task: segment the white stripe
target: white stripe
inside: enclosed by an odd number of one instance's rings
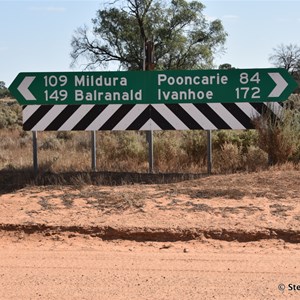
[[[54,105],[47,113],[31,130],[32,131],[44,131],[47,126],[64,110],[67,106],[68,105]]]
[[[173,113],[166,105],[162,104],[155,104],[153,105],[152,106],[172,125],[175,129],[180,130],[188,130],[189,128]]]
[[[139,129],[142,130],[161,130],[161,128],[151,119],[150,119]]]
[[[278,117],[281,118],[283,113],[283,107],[277,102],[264,102],[264,103],[268,108],[269,109]]]
[[[218,129],[210,120],[206,118],[206,116],[202,114],[202,112],[197,109],[193,104],[180,104],[180,105],[196,122],[205,130],[213,130]]]
[[[114,130],[125,130],[130,125],[131,125],[134,120],[150,105],[148,104],[138,104],[133,107],[122,119],[113,129]]]
[[[72,130],[81,120],[95,105],[81,105],[69,118],[59,129],[59,131],[68,130]]]
[[[242,102],[244,103],[239,102],[238,103],[234,103],[251,119],[253,119],[260,116],[260,114],[250,103]]]
[[[208,104],[226,123],[233,129],[247,129],[228,111],[222,104],[218,103],[210,103]]]
[[[101,113],[86,129],[86,131],[93,130],[99,130],[99,129],[114,113],[120,108],[121,104],[115,104],[113,105],[108,105]]]
[[[23,111],[23,123],[24,123],[30,118],[32,114],[34,114],[36,110],[41,106],[39,105],[27,105]]]

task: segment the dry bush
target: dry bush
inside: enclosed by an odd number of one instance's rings
[[[65,141],[72,140],[74,136],[74,132],[72,131],[59,131],[59,133],[58,131],[56,135],[57,139],[59,139]]]
[[[235,172],[239,169],[240,165],[240,151],[237,145],[230,143],[223,143],[225,144],[221,146],[221,149],[217,149],[213,151],[213,168],[214,172],[227,173],[231,173]]]
[[[154,163],[156,172],[202,173],[207,171],[207,131],[163,131],[154,133]],[[58,133],[54,132],[38,132],[38,152],[39,166],[42,173],[49,171],[58,172],[91,171],[91,132]],[[258,135],[256,131],[247,131],[213,131],[213,173],[230,173],[240,171],[257,171],[267,167],[267,153],[257,146]],[[97,169],[103,171],[148,172],[148,145],[146,139],[145,132],[97,132]],[[18,130],[1,129],[0,134],[0,169],[17,169],[24,168],[32,169],[32,133]]]
[[[40,150],[51,150],[56,151],[61,149],[62,148],[62,144],[61,143],[57,138],[53,136],[50,136],[45,139],[39,147]]]
[[[180,132],[172,131],[161,131],[154,134],[154,159],[155,169],[161,172],[181,172],[184,165],[184,161],[183,157],[187,158],[184,152],[180,146],[181,141],[180,138]]]
[[[77,132],[75,136],[74,137],[73,142],[71,145],[73,146],[72,150],[75,150],[81,153],[82,152],[87,151],[91,149],[91,137],[89,132]]]
[[[144,134],[139,132],[129,131],[127,132],[103,132],[97,133],[97,157],[99,158],[97,161],[99,168],[104,169],[110,171],[146,171],[145,167],[145,163],[147,160],[147,154],[146,139]]]
[[[207,161],[207,132],[205,131],[194,130],[192,131],[186,131],[182,133],[181,146],[180,146],[182,150],[186,153],[187,157],[187,161],[186,163],[190,165],[192,164],[205,165]]]
[[[288,101],[282,112],[280,119],[275,117],[268,111],[261,116],[253,120],[258,133],[258,144],[261,149],[268,153],[269,157],[269,164],[282,164],[293,158],[296,161],[300,156],[300,112],[296,109],[290,109],[290,104]]]
[[[248,147],[246,152],[242,155],[241,169],[250,172],[263,170],[267,168],[268,166],[268,156],[266,152],[259,148],[252,145]]]

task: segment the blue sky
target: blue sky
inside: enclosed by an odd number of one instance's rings
[[[0,49],[0,80],[5,82],[8,87],[19,72],[62,71],[80,70],[80,68],[70,69],[71,60],[70,55],[71,49],[70,42],[76,28],[85,24],[91,27],[91,19],[95,17],[96,12],[104,3],[113,2],[108,0],[102,1],[54,1],[0,0],[0,26],[1,30]],[[206,0],[201,2],[206,6],[204,13],[209,20],[220,18],[228,34],[226,45],[226,52],[222,55],[217,55],[215,61],[216,67],[223,63],[229,63],[238,68],[261,68],[272,67],[268,60],[269,55],[273,52],[273,48],[282,43],[286,45],[292,43],[300,46],[300,0],[288,0],[282,1],[276,0],[262,1],[254,0],[250,1],[242,0],[231,1],[227,0]]]

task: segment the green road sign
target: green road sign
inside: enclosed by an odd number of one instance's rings
[[[140,71],[102,72],[57,72],[35,73],[19,73],[9,88],[10,92],[15,96],[19,103],[23,105],[38,104],[42,105],[65,104],[79,105],[86,104],[148,104],[209,103],[254,102],[277,102],[286,100],[297,86],[297,84],[285,69],[234,69],[230,70],[187,70],[165,71],[150,71],[146,72]]]

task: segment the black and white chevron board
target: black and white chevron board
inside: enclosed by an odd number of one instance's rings
[[[109,105],[31,105],[23,106],[23,129],[29,131],[91,131],[108,130],[112,131],[123,130],[182,130],[201,129],[205,130],[228,129],[254,129],[252,119],[259,116],[264,112],[268,111],[275,117],[279,119],[282,111],[282,103],[276,102],[250,103],[243,102],[239,103],[226,103],[174,104],[147,104],[123,105],[119,104]]]

